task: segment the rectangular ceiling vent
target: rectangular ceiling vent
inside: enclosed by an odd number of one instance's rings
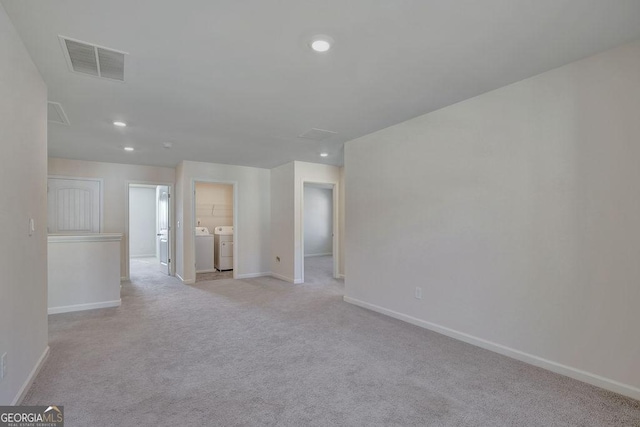
[[[48,101],[48,121],[51,122],[66,125],[70,125],[68,118],[62,107],[60,103]]]
[[[325,140],[334,136],[338,134],[336,132],[314,128],[312,129],[298,136],[300,138],[308,139],[312,140],[319,141]]]
[[[125,56],[127,53],[60,36],[59,36],[68,65],[71,71],[94,76],[113,80],[124,81],[124,70]]]

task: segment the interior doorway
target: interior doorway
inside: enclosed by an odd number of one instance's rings
[[[336,276],[335,226],[337,228],[337,219],[334,196],[334,184],[312,183],[304,183],[303,194],[303,250],[304,262],[302,276],[304,283],[312,283],[323,284],[332,282]]]
[[[235,252],[235,240],[234,205],[235,191],[234,184],[204,181],[194,181],[194,222],[196,226],[194,232],[194,246],[196,277],[196,282],[234,278]]]
[[[129,275],[139,277],[159,272],[167,275],[171,275],[171,247],[170,242],[171,238],[170,217],[170,187],[166,185],[129,184],[128,193],[128,237]]]

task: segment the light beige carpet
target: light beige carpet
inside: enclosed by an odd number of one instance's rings
[[[233,279],[233,270],[228,270],[226,271],[220,271],[201,273],[196,273],[196,282],[210,281],[212,280]]]
[[[640,426],[640,406],[638,402],[372,312],[342,302],[343,282],[328,278],[326,268],[312,263],[327,264],[327,260],[310,258],[306,260],[309,284],[294,285],[270,278],[201,282],[189,287],[157,272],[132,269],[132,282],[123,286],[123,306],[116,308],[49,316],[51,355],[23,404],[64,405],[68,426],[333,426]]]

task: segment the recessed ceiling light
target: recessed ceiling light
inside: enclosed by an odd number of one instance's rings
[[[125,127],[128,125],[124,122],[120,121],[115,121],[114,120],[113,125],[120,127]]]
[[[328,157],[328,153],[324,152],[319,154],[321,155],[319,156],[324,157]]]
[[[317,35],[311,40],[310,46],[314,51],[319,52],[325,52],[330,49],[333,42],[333,39],[327,36],[323,35]]]
[[[124,150],[130,152],[134,151],[134,148],[132,147],[124,147]]]
[[[311,45],[312,49],[318,52],[325,52],[329,50],[331,46],[330,43],[324,40],[317,40],[311,43]]]

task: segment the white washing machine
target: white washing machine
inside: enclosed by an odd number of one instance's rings
[[[233,262],[234,230],[233,226],[220,226],[214,228],[214,237],[215,241],[214,245],[215,249],[214,266],[218,271],[233,270]]]
[[[195,231],[195,255],[196,273],[211,272],[215,271],[214,262],[214,235],[210,234],[208,229],[205,227],[197,227]]]

